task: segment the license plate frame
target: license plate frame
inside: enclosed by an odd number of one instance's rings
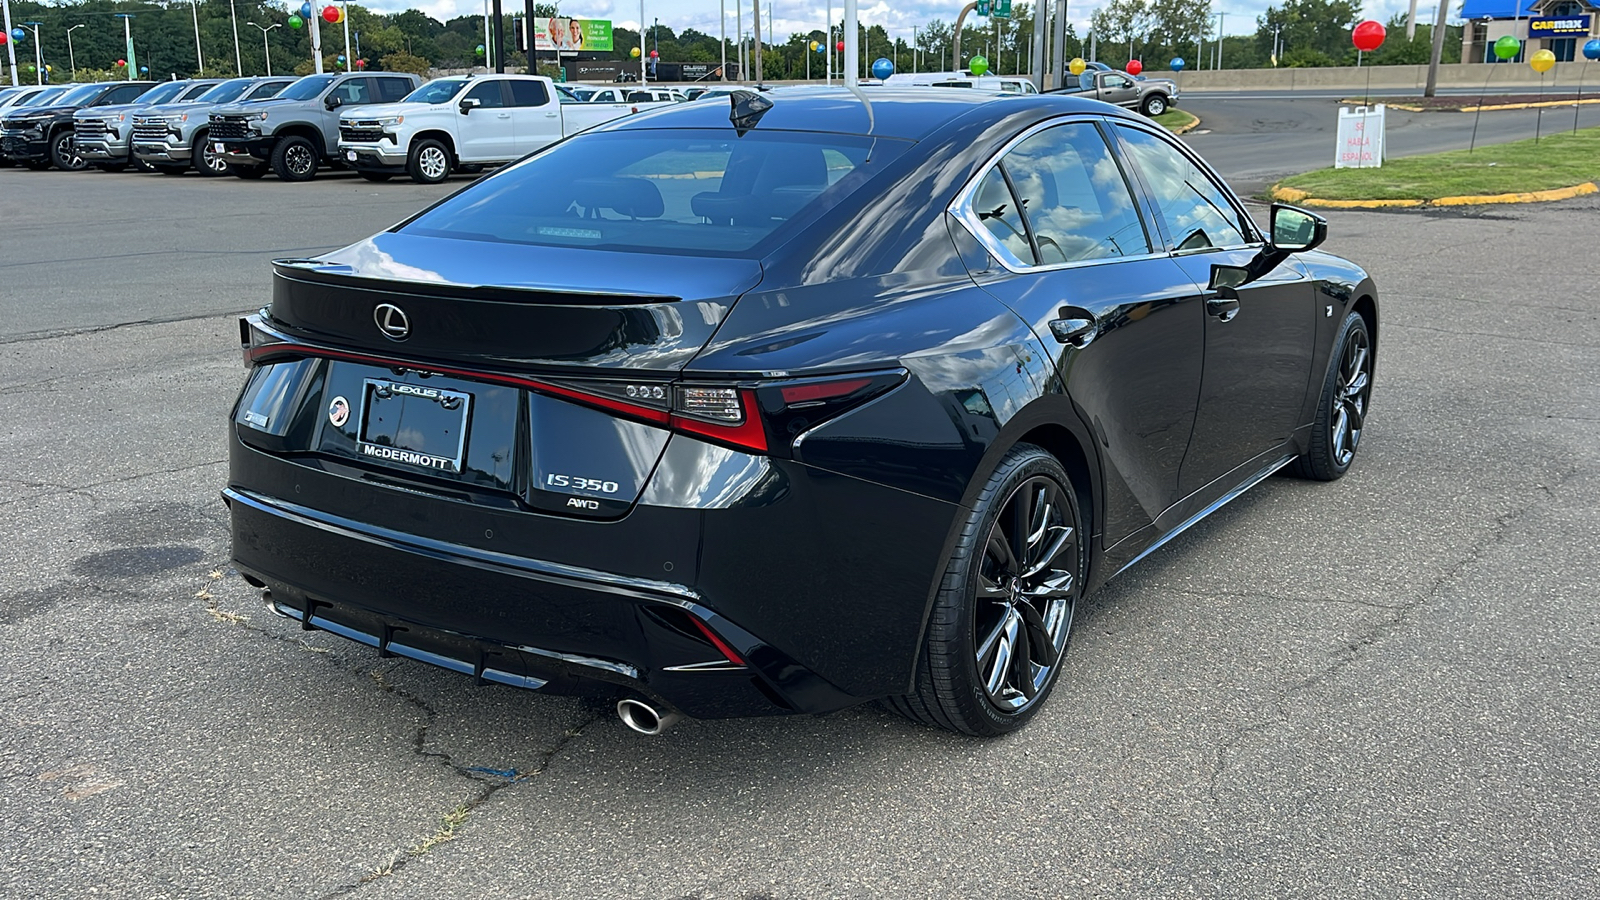
[[[360,419],[356,432],[358,452],[367,460],[412,471],[420,470],[457,475],[461,473],[473,399],[468,392],[381,379],[364,379]],[[417,410],[418,427],[402,429],[401,421],[411,409]],[[408,441],[403,436],[406,432],[423,437],[421,441]]]

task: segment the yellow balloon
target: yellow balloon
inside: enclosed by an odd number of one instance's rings
[[[818,46],[818,42],[813,40],[809,44],[809,49],[813,52],[817,51]]]
[[[1085,61],[1081,58],[1075,58],[1070,61],[1068,68],[1072,75],[1081,75],[1087,68]]]
[[[1557,60],[1555,54],[1549,50],[1539,50],[1532,55],[1529,61],[1530,66],[1537,72],[1544,73],[1550,70],[1555,64]]]
[[[635,47],[630,50],[632,58],[639,58],[641,54],[640,48]]]

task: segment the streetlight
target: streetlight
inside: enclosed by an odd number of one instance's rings
[[[264,50],[266,61],[266,75],[270,77],[272,74],[270,62],[270,47],[267,40],[267,33],[271,30],[281,26],[282,23],[275,23],[270,26],[264,27],[252,22],[247,22],[248,25],[258,28],[262,32]]]
[[[44,65],[42,61],[41,49],[39,40],[38,29],[43,23],[37,22],[24,22],[20,24],[31,28],[33,32],[36,57],[36,83],[42,84],[43,76],[45,72]]]
[[[237,18],[234,0],[230,0],[230,17],[231,21],[236,54],[236,75],[242,77],[242,57],[241,53],[237,27]]]
[[[76,82],[75,65],[75,55],[73,51],[71,35],[72,31],[78,28],[85,27],[82,23],[69,27],[66,31],[67,40],[69,48],[69,61],[72,72],[72,80]]]

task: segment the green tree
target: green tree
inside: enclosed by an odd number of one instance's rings
[[[1285,0],[1282,6],[1270,7],[1257,20],[1256,42],[1260,52],[1270,55],[1275,33],[1279,32],[1279,44],[1283,51],[1280,65],[1307,67],[1319,65],[1339,65],[1347,58],[1354,63],[1355,51],[1350,41],[1350,31],[1359,18],[1360,4],[1354,0]]]

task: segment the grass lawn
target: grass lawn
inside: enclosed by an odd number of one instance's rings
[[[1431,200],[1453,196],[1516,193],[1555,189],[1600,180],[1600,126],[1570,131],[1571,114],[1562,114],[1545,123],[1547,132],[1537,146],[1532,138],[1477,149],[1471,154],[1464,150],[1386,160],[1380,169],[1322,169],[1286,178],[1279,185],[1308,192],[1312,197],[1331,200],[1402,199]],[[1560,131],[1563,118],[1569,129]]]
[[[1191,127],[1199,121],[1197,117],[1191,114],[1175,108],[1169,108],[1167,112],[1155,117],[1153,121],[1172,131]]]

